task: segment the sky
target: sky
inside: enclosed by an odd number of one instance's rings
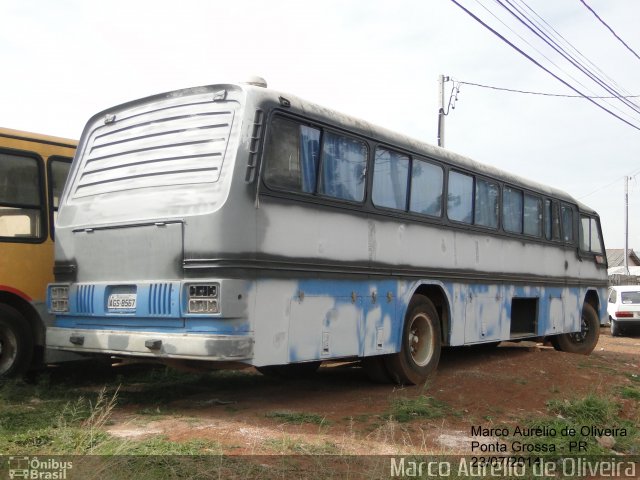
[[[440,73],[458,81],[546,93],[575,94],[572,90],[516,52],[449,0],[254,1],[154,0],[0,0],[0,65],[0,126],[78,139],[87,120],[98,111],[144,96],[192,86],[241,81],[252,75],[263,76],[272,87],[430,143],[437,143],[438,77]],[[624,176],[640,173],[640,131],[611,116],[584,99],[515,94],[462,84],[454,107],[446,117],[445,147],[474,159],[560,189],[600,212],[606,248],[624,248]],[[515,4],[532,9],[605,74],[608,81],[629,94],[640,94],[640,59],[624,47],[578,0],[511,0]],[[539,41],[493,0],[457,0],[556,74],[590,95],[601,95],[605,92]],[[640,52],[640,3],[635,0],[585,0],[635,52]],[[629,181],[629,247],[640,248],[640,174]],[[640,126],[640,116],[614,99],[604,106],[630,122]],[[447,100],[454,83],[445,83]]]

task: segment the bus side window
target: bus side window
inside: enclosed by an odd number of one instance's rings
[[[523,229],[523,192],[519,190],[509,187],[505,187],[503,195],[503,224],[505,231],[513,233],[522,233]]]
[[[265,151],[266,166],[265,179],[268,185],[289,190],[311,193],[315,191],[319,149],[320,130],[309,127],[281,117],[275,117],[271,123],[268,137],[266,142]]]
[[[545,238],[548,240],[552,240],[556,241],[560,239],[560,226],[559,211],[557,202],[545,199]]]
[[[595,218],[591,218],[591,235],[590,248],[591,252],[601,254],[603,253],[603,249],[602,245],[603,245],[602,239],[600,235],[599,222]]]
[[[602,239],[601,241],[598,225],[598,221],[594,218],[582,215],[580,216],[580,229],[579,233],[580,249],[585,252],[600,254],[602,253]]]
[[[524,220],[523,229],[525,234],[533,236],[540,237],[542,233],[542,203],[540,198],[536,196],[525,194],[524,197]]]
[[[0,153],[0,237],[6,237],[14,239],[36,239],[41,237],[42,233],[41,175],[38,161],[34,158],[5,153]]]
[[[567,205],[562,205],[561,210],[562,223],[563,241],[567,243],[574,243],[573,218],[573,211],[571,207]]]
[[[372,198],[374,205],[389,208],[401,210],[406,210],[409,163],[409,157],[383,148],[377,148],[375,152],[375,159]]]
[[[439,217],[442,215],[443,176],[443,171],[442,167],[420,160],[414,159],[412,165],[410,203],[410,210],[417,213]]]
[[[321,172],[318,193],[340,199],[360,202],[364,200],[365,184],[365,177],[368,149],[365,143],[359,140],[330,132],[325,132],[323,137],[321,159]]]
[[[497,229],[498,225],[498,221],[499,203],[498,204],[499,189],[497,185],[486,180],[477,178],[476,182],[474,224]]]
[[[473,217],[473,202],[474,180],[472,176],[453,171],[449,172],[448,188],[447,215],[450,220],[466,223],[472,223]]]

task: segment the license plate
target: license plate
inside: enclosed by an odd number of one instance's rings
[[[136,305],[136,294],[111,294],[108,298],[108,309],[135,309]]]

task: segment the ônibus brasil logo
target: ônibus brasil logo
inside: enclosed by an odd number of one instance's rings
[[[67,480],[67,470],[72,469],[72,461],[63,461],[51,458],[44,459],[36,457],[20,456],[12,456],[8,458],[9,479],[16,479],[59,480]]]

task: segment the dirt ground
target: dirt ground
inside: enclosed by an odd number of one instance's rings
[[[608,395],[640,376],[640,334],[612,338],[607,329],[602,328],[598,346],[589,357],[556,352],[553,348],[529,342],[517,344],[504,343],[494,348],[454,348],[444,350],[436,378],[425,386],[403,387],[371,383],[358,364],[324,364],[317,374],[304,380],[286,381],[268,378],[251,369],[226,375],[211,388],[175,396],[168,402],[152,409],[129,403],[115,408],[108,430],[113,435],[132,440],[161,436],[173,441],[201,439],[218,443],[224,454],[382,454],[391,455],[421,453],[469,453],[472,424],[489,427],[499,424],[516,425],[528,417],[547,415],[546,402],[553,399],[575,399],[589,394]],[[399,422],[389,415],[395,400],[417,398],[423,395],[433,397],[446,406],[446,415],[432,419],[418,418],[408,422]],[[637,400],[618,399],[622,404],[622,417],[639,419],[640,410]]]

